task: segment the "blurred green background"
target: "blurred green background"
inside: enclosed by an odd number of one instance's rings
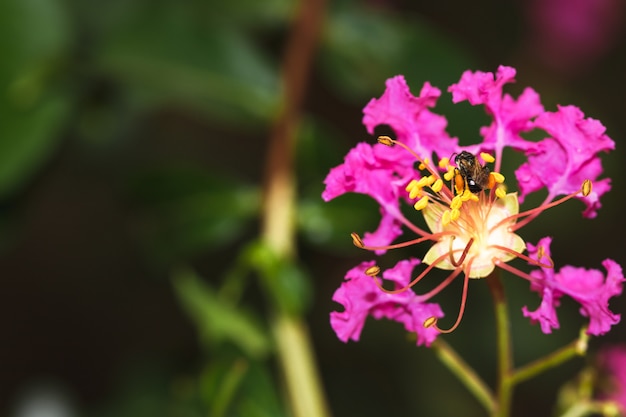
[[[298,1],[210,0],[1,0],[0,11],[0,415],[35,416],[38,409],[57,410],[52,416],[289,416],[267,323],[268,298],[261,296],[253,265],[263,254],[254,244],[260,229],[261,183],[270,130],[281,108],[281,63]],[[500,63],[518,68],[517,83],[507,90],[516,95],[527,85],[537,89],[547,110],[559,104],[577,104],[588,116],[602,120],[618,149],[603,158],[606,176],[613,178],[614,191],[603,198],[604,206],[596,220],[581,220],[582,203],[570,202],[542,215],[522,232],[528,242],[551,234],[554,262],[601,269],[600,262],[608,256],[626,265],[621,191],[624,187],[626,66],[625,10],[622,0],[478,1],[328,0],[312,67],[297,139],[298,229],[298,263],[291,267],[298,308],[308,322],[323,384],[334,416],[483,415],[479,405],[426,348],[416,348],[399,324],[369,320],[359,343],[341,344],[330,329],[328,313],[340,307],[330,300],[347,270],[372,256],[353,247],[348,233],[372,230],[379,220],[376,204],[362,196],[345,196],[325,205],[320,199],[324,177],[358,141],[373,141],[361,124],[361,110],[370,98],[382,95],[385,78],[404,73],[415,95],[426,80],[445,91],[435,111],[448,117],[450,133],[466,144],[478,141],[478,128],[489,121],[482,110],[464,104],[453,106],[446,90],[466,69],[494,71]],[[522,317],[520,307],[540,303],[521,279],[504,281],[510,299],[517,361],[524,363],[571,341],[583,322],[573,301],[565,299],[559,311],[561,329],[548,337]],[[495,377],[493,318],[485,282],[472,282],[466,315],[460,329],[446,338],[492,383]],[[575,375],[583,359],[522,385],[515,394],[515,415],[549,415],[558,386]],[[452,285],[439,298],[450,317],[457,311],[461,287]],[[592,350],[605,343],[626,341],[622,323],[606,337],[592,341]],[[424,247],[388,254],[384,266],[411,254],[424,255]],[[612,311],[625,312],[626,303],[621,298],[611,303]],[[520,159],[506,154],[514,164],[504,173],[510,178]]]

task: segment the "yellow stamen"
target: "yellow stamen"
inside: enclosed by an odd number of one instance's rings
[[[441,220],[443,227],[447,226],[451,221],[451,211],[449,210],[445,210],[442,215]]]
[[[425,177],[421,177],[417,183],[417,187],[424,188],[422,187],[429,186],[431,183],[429,177],[431,176],[423,176]]]
[[[451,166],[449,166],[447,167],[447,171],[444,175],[444,179],[447,181],[451,181],[454,177],[455,173],[455,168]]]
[[[487,163],[493,163],[495,160],[495,158],[491,155],[490,154],[485,152],[481,152],[480,155],[484,162],[485,161]]]
[[[461,195],[460,197],[462,201],[467,201],[471,199],[474,195],[469,189],[465,189]]]
[[[495,182],[499,184],[504,183],[505,179],[505,177],[501,174],[497,172],[491,172],[489,175],[494,178]]]
[[[583,196],[587,196],[591,193],[592,189],[592,182],[589,180],[587,179],[583,181],[582,188],[582,192]]]
[[[371,277],[374,277],[380,274],[381,268],[376,265],[373,266],[366,269],[365,274]]]
[[[448,157],[443,157],[438,163],[439,168],[440,168],[444,169],[449,167],[450,161]]]
[[[430,163],[430,162],[429,158],[425,158],[424,161],[417,167],[421,170],[425,170]]]
[[[384,144],[382,145],[390,146],[390,147],[394,145],[394,141],[388,136],[379,136],[377,139],[379,143]]]
[[[437,179],[431,187],[431,188],[435,193],[439,193],[442,190],[443,186],[443,182],[441,178]]]
[[[409,197],[409,199],[414,199],[421,195],[422,193],[422,188],[418,187],[414,187],[414,188],[410,190]]]
[[[423,209],[427,206],[429,198],[427,197],[429,196],[424,196],[420,198],[414,205],[415,210],[419,210],[418,211]]]
[[[452,209],[450,212],[450,220],[452,221],[456,221],[460,216],[460,210],[456,209]]]
[[[458,210],[461,206],[463,201],[462,201],[460,196],[456,195],[452,200],[450,204],[450,208],[452,209],[456,209]]]
[[[411,192],[411,190],[417,186],[418,182],[418,181],[414,179],[413,180],[412,179],[406,187],[404,191]]]
[[[504,188],[505,187],[497,187],[495,193],[498,198],[503,199],[506,197],[506,192]]]

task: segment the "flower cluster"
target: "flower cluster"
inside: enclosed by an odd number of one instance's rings
[[[407,330],[416,333],[418,345],[429,345],[440,332],[454,330],[463,314],[469,278],[486,278],[498,267],[528,280],[543,299],[535,311],[524,308],[523,314],[539,324],[544,334],[559,326],[555,309],[564,294],[580,303],[580,312],[590,320],[588,334],[604,334],[621,318],[608,309],[609,298],[622,292],[623,275],[619,265],[608,258],[602,263],[607,272],[565,266],[556,271],[550,255],[551,237],[542,238],[536,245],[527,244],[516,232],[547,209],[575,197],[585,204],[584,217],[593,219],[601,206],[599,198],[611,188],[609,178],[597,179],[603,171],[598,152],[613,150],[614,144],[599,121],[586,117],[576,106],[560,106],[553,112],[544,110],[537,92],[527,87],[516,99],[503,92],[503,86],[514,81],[515,69],[501,65],[496,74],[466,71],[458,82],[449,87],[454,104],[466,100],[472,105],[482,105],[493,121],[481,129],[482,143],[464,147],[446,133],[446,118],[431,112],[442,91],[426,82],[417,97],[412,95],[402,75],[389,79],[383,96],[370,101],[365,108],[363,122],[370,135],[378,125],[389,125],[396,137],[379,136],[377,144],[358,143],[346,156],[344,163],[332,169],[325,180],[324,200],[328,201],[345,193],[352,192],[368,195],[380,205],[381,219],[376,231],[352,236],[355,246],[381,254],[390,249],[422,243],[431,245],[423,259],[404,260],[381,274],[374,262],[366,262],[349,271],[333,299],[344,306],[344,311],[331,313],[331,324],[341,341],[358,340],[367,316],[402,322]],[[464,278],[463,296],[457,322],[448,330],[439,329],[436,321],[444,315],[439,306],[428,301],[461,274]],[[503,151],[507,147],[524,154],[526,161],[515,171],[518,192],[508,192],[504,177],[500,173]],[[450,271],[449,276],[427,294],[417,294],[410,289],[434,268]],[[545,187],[548,195],[539,206],[520,212],[520,206],[526,196]],[[421,213],[429,230],[418,227],[403,213],[402,206],[408,203]],[[525,259],[535,270],[525,272],[507,263],[516,258]],[[531,141],[521,135],[534,130],[546,132],[543,140]],[[406,230],[417,236],[405,242],[395,242]],[[412,280],[417,265],[427,265]],[[392,281],[393,289],[383,288],[384,281]]]

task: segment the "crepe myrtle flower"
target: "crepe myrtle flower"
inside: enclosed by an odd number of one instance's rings
[[[541,304],[534,312],[524,307],[523,314],[539,324],[544,334],[559,326],[555,310],[562,295],[568,295],[580,303],[582,314],[590,319],[588,334],[605,334],[621,317],[608,310],[609,298],[622,292],[623,276],[620,266],[608,258],[602,263],[607,272],[565,266],[556,271],[550,255],[550,238],[541,239],[537,245],[527,244],[517,232],[545,210],[572,199],[580,199],[584,204],[583,218],[594,218],[601,206],[600,197],[610,189],[610,178],[597,179],[603,172],[598,152],[613,150],[614,144],[599,121],[586,117],[576,106],[558,106],[556,111],[545,111],[535,90],[527,88],[516,98],[503,92],[503,86],[514,81],[515,69],[501,65],[495,73],[465,71],[459,82],[449,87],[454,104],[467,100],[471,105],[482,105],[492,121],[480,129],[481,143],[460,148],[457,139],[446,134],[447,119],[431,112],[442,91],[426,82],[416,98],[411,93],[402,75],[387,80],[384,95],[367,103],[362,121],[370,135],[378,125],[388,125],[397,137],[380,136],[376,144],[360,143],[348,152],[343,163],[329,171],[322,196],[326,202],[348,192],[367,194],[380,205],[381,220],[376,230],[360,235],[353,232],[352,239],[357,247],[382,254],[391,249],[420,244],[431,245],[423,258],[403,261],[380,276],[380,268],[373,262],[366,262],[349,271],[333,299],[344,306],[344,311],[331,313],[331,325],[341,340],[358,340],[367,316],[386,318],[404,323],[406,329],[417,334],[417,345],[429,345],[439,333],[452,331],[459,325],[464,310],[469,279],[487,278],[497,267],[529,281],[533,290],[542,294]],[[461,274],[465,279],[458,318],[451,328],[443,330],[436,323],[443,315],[439,305],[428,301]],[[508,147],[523,154],[526,160],[515,172],[519,190],[510,192],[501,173],[503,150]],[[451,271],[446,279],[425,295],[410,290],[434,268]],[[548,192],[545,200],[536,207],[519,211],[526,195],[545,188]],[[408,202],[424,217],[428,230],[415,225],[400,208]],[[507,263],[516,258],[524,259],[534,270],[526,272]],[[521,135],[534,130],[544,131],[544,138],[539,141],[529,141]],[[403,242],[396,242],[406,229],[416,237]],[[393,289],[384,288],[385,280],[390,281]]]
[[[626,414],[626,345],[619,344],[605,347],[598,353],[596,360],[596,364],[600,372],[600,380],[597,388],[598,396],[602,400],[609,401],[620,410],[613,415],[622,415]]]

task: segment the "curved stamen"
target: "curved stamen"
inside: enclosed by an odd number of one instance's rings
[[[374,281],[378,288],[382,291],[388,294],[398,294],[407,291],[415,285],[434,268],[437,264],[450,255],[447,253],[440,256],[434,261],[411,282],[405,286],[399,289],[391,290],[385,289],[382,285],[378,280],[379,276],[374,276]]]
[[[463,264],[468,253],[474,241],[474,240],[473,236],[466,245],[463,251],[459,260],[457,261],[454,260],[452,246],[454,239],[454,235],[453,237],[450,241],[450,247],[449,251],[450,261],[453,266],[457,267]]]
[[[499,245],[489,245],[489,248],[494,248],[511,254],[524,260],[533,265],[544,268],[554,268],[554,263],[552,259],[544,253],[537,259],[533,259],[521,253],[509,248]],[[543,258],[546,258],[549,263],[545,264],[539,261]]]
[[[426,162],[423,158],[421,158],[418,154],[405,144],[401,142],[392,139],[388,136],[378,136],[378,142],[387,146],[397,145],[401,147],[411,154],[420,164],[420,169],[425,169],[432,175],[438,179],[442,179],[438,171],[431,169],[431,164]],[[453,194],[449,188],[442,183],[442,188],[440,191],[449,198],[452,198]]]
[[[542,212],[575,197],[580,193],[585,193],[585,187],[591,187],[587,185],[591,181],[585,180],[582,187],[578,190],[557,200],[547,203],[526,211],[521,212],[517,214],[509,216],[503,219],[495,225],[491,227],[489,231],[490,233],[504,224],[519,218],[526,217],[524,220],[510,226],[509,229],[512,232],[521,228],[533,220]]]
[[[419,297],[423,297],[425,299],[429,299],[438,294],[442,290],[446,287],[462,272],[462,268],[458,267],[449,276],[430,291],[424,294],[418,294]]]
[[[504,262],[497,258],[494,258],[493,261],[494,265],[506,271],[516,275],[531,282],[538,282],[538,279]]]
[[[439,332],[444,334],[453,332],[459,325],[462,319],[464,312],[466,304],[469,278],[469,274],[467,272],[464,277],[463,290],[461,303],[458,315],[456,320],[454,324],[451,328],[445,330],[440,328],[437,324],[437,317],[432,317],[428,319],[423,323],[424,327],[433,327]],[[471,267],[472,259],[468,263],[468,272]]]
[[[448,235],[453,235],[453,232],[441,232],[422,237],[407,241],[389,245],[383,246],[373,246],[365,245],[361,237],[357,233],[353,232],[351,235],[353,242],[355,246],[361,249],[374,251],[377,250],[388,250],[406,247],[423,242],[428,240],[437,241],[442,237]]]

